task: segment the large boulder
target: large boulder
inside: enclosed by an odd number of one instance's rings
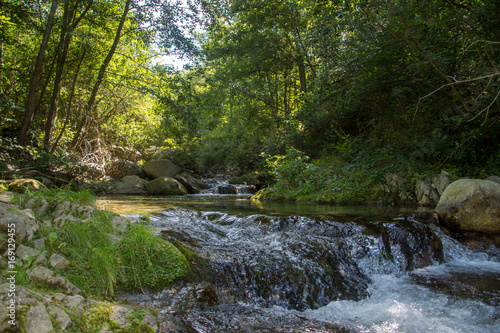
[[[144,171],[148,177],[154,179],[162,177],[173,177],[182,171],[181,168],[174,164],[168,159],[156,159],[148,162],[144,167]]]
[[[448,186],[442,195],[436,208],[436,212],[443,224],[453,230],[460,231],[468,231],[488,233],[500,233],[500,184],[493,181],[472,179],[463,179],[454,182]]]
[[[146,183],[145,187],[148,192],[154,195],[183,195],[189,193],[184,186],[174,178],[166,177],[161,177],[147,183]]]

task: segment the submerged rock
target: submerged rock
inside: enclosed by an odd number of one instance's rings
[[[488,180],[468,179],[463,179],[450,184],[443,193],[436,208],[436,212],[439,216],[442,223],[447,227],[456,231],[468,231],[488,233],[500,233],[500,184],[496,182]]]

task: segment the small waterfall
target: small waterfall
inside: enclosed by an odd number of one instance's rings
[[[208,189],[201,191],[200,194],[210,194],[233,195],[248,195],[256,193],[256,188],[254,185],[240,184],[231,184],[226,180],[221,177],[223,176],[219,176],[215,178],[204,179],[204,182],[208,185]]]
[[[186,209],[176,208],[152,218],[152,223],[167,240],[183,242],[209,261],[206,268],[210,277],[195,284],[149,296],[143,304],[153,304],[164,311],[186,313],[185,319],[198,332],[450,332],[495,332],[500,322],[500,296],[498,251],[483,253],[472,251],[445,235],[426,217],[405,217],[357,222],[324,216],[271,216],[261,215],[239,216],[216,212],[199,212]],[[283,329],[283,325],[294,328],[289,330]]]
[[[179,209],[154,219],[158,228],[184,234],[184,238],[191,238],[201,245],[200,251],[202,255],[209,257],[218,275],[216,279],[218,288],[230,290],[237,299],[266,306],[277,305],[287,308],[301,310],[318,308],[338,299],[360,300],[368,296],[367,288],[372,274],[382,273],[400,276],[406,272],[442,261],[442,245],[429,226],[415,221],[399,221],[395,223],[378,223],[366,226],[350,222],[338,222],[327,219],[295,216],[285,217],[272,217],[260,215],[240,217],[212,212],[200,213]]]

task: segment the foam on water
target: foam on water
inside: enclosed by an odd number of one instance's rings
[[[440,234],[445,250],[447,262],[422,268],[401,276],[390,274],[376,274],[371,277],[372,281],[368,289],[370,295],[367,299],[360,301],[341,300],[332,302],[326,306],[316,310],[309,310],[304,313],[311,319],[335,323],[358,332],[382,332],[386,333],[397,332],[415,333],[426,332],[444,333],[467,332],[489,333],[500,332],[500,308],[497,300],[489,303],[481,301],[477,295],[481,292],[472,286],[461,284],[456,287],[464,290],[465,297],[457,296],[457,292],[447,293],[435,286],[435,281],[444,281],[448,287],[458,280],[456,276],[467,276],[488,281],[490,290],[488,296],[500,297],[500,262],[490,259],[488,253],[473,251],[451,238]],[[474,297],[467,297],[467,287],[470,293],[475,293]]]
[[[407,276],[399,278],[391,275],[374,275],[369,289],[370,297],[362,301],[336,301],[316,310],[309,310],[304,313],[311,319],[332,322],[359,332],[382,332],[386,333],[395,332],[417,333],[426,332],[452,333],[457,332],[500,332],[500,321],[498,308],[475,300],[460,299],[450,296],[436,293],[423,286],[415,284],[413,280]]]

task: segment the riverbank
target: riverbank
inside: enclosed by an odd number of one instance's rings
[[[11,192],[2,192],[0,199],[0,247],[7,254],[0,261],[2,272],[0,280],[0,299],[5,304],[0,313],[0,329],[9,333],[19,331],[33,333],[56,332],[154,332],[169,323],[168,315],[162,315],[141,307],[112,302],[118,291],[135,291],[160,289],[189,274],[191,268],[184,254],[169,242],[154,234],[147,218],[127,219],[116,214],[94,208],[95,197],[87,191],[51,190],[46,189],[36,192],[27,192],[15,195]],[[7,308],[12,303],[12,309]]]

